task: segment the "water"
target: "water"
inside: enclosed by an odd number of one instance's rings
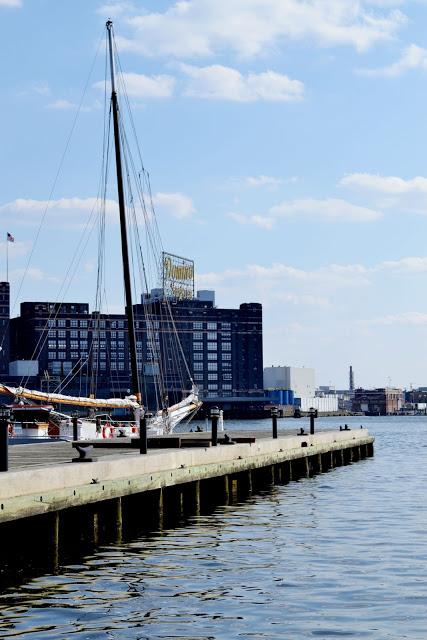
[[[42,577],[0,595],[0,638],[140,640],[175,639],[196,640],[334,638],[423,639],[427,638],[427,527],[425,497],[426,473],[427,417],[392,418],[347,418],[346,422],[356,427],[362,421],[376,437],[375,457],[285,486],[277,486],[238,505],[218,508],[213,515],[192,518],[188,526],[137,539],[130,543],[104,547],[77,565],[64,567],[61,574]],[[279,421],[291,431],[307,424],[305,420]],[[343,423],[343,418],[318,420],[318,427]],[[248,428],[270,427],[269,422],[247,423]]]

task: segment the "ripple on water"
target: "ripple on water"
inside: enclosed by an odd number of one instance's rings
[[[425,435],[424,418],[365,420],[377,439],[375,458],[310,479],[270,490],[239,505],[218,508],[212,515],[192,518],[188,526],[133,540],[128,544],[104,547],[77,564],[66,566],[60,576],[43,576],[0,595],[0,638],[99,640],[203,640],[313,638],[425,639],[427,624],[427,548],[424,488],[427,470],[419,443]],[[359,425],[360,418],[347,421]]]

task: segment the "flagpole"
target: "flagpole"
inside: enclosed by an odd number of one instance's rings
[[[8,236],[6,236],[6,282],[9,282],[8,271],[8,245],[9,243]]]

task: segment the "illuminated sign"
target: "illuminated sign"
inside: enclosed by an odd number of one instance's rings
[[[180,300],[194,298],[194,261],[164,252],[162,254],[162,286],[164,294],[167,298],[174,298]]]

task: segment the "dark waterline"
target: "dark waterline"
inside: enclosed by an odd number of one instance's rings
[[[425,639],[427,635],[427,548],[425,494],[426,473],[427,417],[389,418],[349,418],[344,420],[355,429],[362,423],[376,436],[375,457],[301,481],[275,487],[240,504],[219,508],[211,515],[192,518],[186,527],[168,530],[124,544],[104,547],[77,565],[64,567],[61,575],[43,576],[0,595],[0,638],[54,639],[59,638],[126,640],[189,639],[324,638]],[[289,431],[307,425],[307,420],[283,420],[279,425]],[[318,429],[343,424],[343,418],[317,420]],[[239,428],[270,428],[270,422],[237,423]]]

